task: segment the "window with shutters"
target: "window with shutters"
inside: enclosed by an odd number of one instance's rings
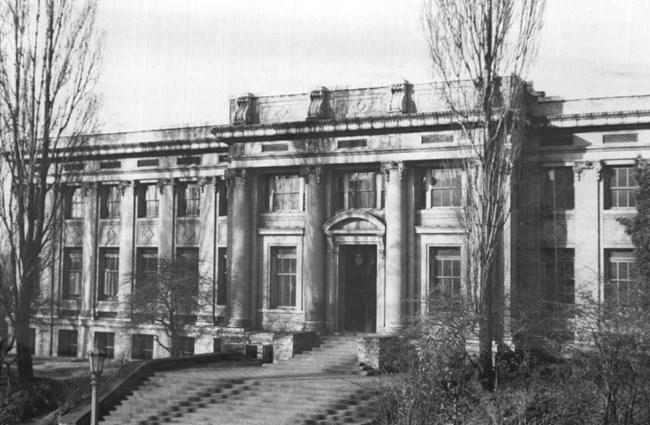
[[[637,187],[637,183],[634,174],[634,167],[628,166],[624,167],[612,167],[606,171],[606,189],[605,193],[606,197],[605,202],[607,208],[630,208],[636,206],[635,191]]]
[[[557,167],[555,168],[546,168],[542,169],[543,181],[542,208],[548,210],[570,210],[574,209],[575,202],[574,173],[571,167]]]
[[[456,297],[461,295],[461,252],[460,247],[431,247],[429,259],[430,263],[429,271],[430,275],[429,282],[430,294],[442,294],[449,297]]]
[[[103,354],[105,358],[112,359],[114,358],[114,333],[102,332],[94,332],[94,346]]]
[[[270,308],[287,307],[296,307],[297,258],[297,247],[283,247],[277,246],[271,248],[271,271]]]
[[[82,286],[82,248],[68,248],[64,250],[64,260],[63,283],[62,294],[64,298],[78,298],[81,296]]]
[[[132,349],[131,356],[133,360],[151,360],[153,357],[153,348],[154,338],[152,335],[138,334],[134,334],[132,337]]]
[[[78,339],[78,334],[76,330],[58,330],[58,343],[57,356],[62,357],[77,357]]]
[[[575,303],[574,256],[574,249],[566,248],[559,249],[542,249],[543,278],[546,294],[547,301],[559,303],[570,304]]]
[[[121,191],[118,185],[111,185],[109,186],[102,186],[100,193],[100,218],[119,218],[121,209]]]
[[[196,182],[181,182],[177,190],[177,215],[180,217],[194,217],[199,216],[200,210],[200,198],[201,192],[199,186]]]
[[[302,211],[302,206],[303,182],[301,177],[297,175],[273,175],[267,177],[266,190],[267,199],[266,206],[268,212],[291,211]]]
[[[156,184],[142,184],[138,186],[137,196],[138,204],[138,218],[149,217],[158,217],[159,207],[159,190]]]
[[[633,271],[634,259],[634,254],[632,249],[622,249],[614,250],[606,250],[606,266],[607,282],[605,283],[604,294],[605,302],[617,305],[626,305],[635,300],[637,295],[634,275]]]
[[[351,173],[341,173],[338,178],[338,186],[337,209],[341,210],[362,209],[382,209],[384,202],[384,194],[383,175],[375,172],[355,172]]]
[[[119,287],[119,250],[116,248],[104,248],[100,250],[100,263],[99,286],[98,294],[100,300],[106,300],[115,299],[118,293]]]

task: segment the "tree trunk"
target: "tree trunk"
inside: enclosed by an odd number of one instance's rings
[[[495,376],[492,360],[492,343],[493,339],[492,332],[492,302],[491,285],[488,284],[486,289],[485,302],[481,310],[479,320],[479,376],[481,384],[483,388],[490,391],[494,390]]]

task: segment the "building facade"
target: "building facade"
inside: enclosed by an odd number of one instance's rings
[[[36,355],[83,356],[93,345],[137,359],[168,355],[152,341],[165,335],[155,326],[127,327],[133,311],[125,301],[137,285],[136,273],[155,270],[159,258],[184,258],[197,269],[197,283],[212,295],[212,302],[193,313],[194,329],[183,340],[184,354],[221,350],[223,341],[251,334],[294,331],[396,333],[410,317],[427,312],[427,300],[436,293],[462,293],[466,256],[458,211],[462,207],[463,173],[453,162],[459,158],[463,138],[436,85],[412,85],[406,82],[387,87],[335,90],[319,89],[305,94],[258,97],[248,93],[230,101],[230,124],[95,136],[86,148],[81,182],[70,187],[65,223],[56,242],[57,261],[43,277],[43,290],[52,301],[48,309],[40,309],[33,324]],[[598,300],[626,298],[631,281],[632,245],[617,219],[635,214],[633,169],[636,157],[650,154],[650,96],[573,100],[550,98],[526,85],[528,131],[522,154],[525,172],[516,175],[499,276],[506,296],[514,301],[537,299],[574,303],[586,289]]]

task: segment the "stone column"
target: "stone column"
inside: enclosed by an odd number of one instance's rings
[[[209,178],[201,178],[198,182],[201,192],[198,240],[199,250],[199,269],[200,301],[201,309],[198,316],[199,321],[212,324],[214,319],[213,314],[214,303],[216,299],[214,292],[215,288],[214,262],[215,256],[215,240],[214,236],[216,223],[215,199],[216,181],[213,185],[213,179]]]
[[[323,331],[325,327],[325,285],[326,281],[325,270],[326,255],[325,236],[322,227],[327,217],[325,183],[321,181],[322,168],[318,167],[306,167],[301,170],[301,175],[305,178],[306,200],[305,210],[306,224],[305,229],[303,287],[304,298],[303,303],[305,311],[305,330],[312,331]]]
[[[124,181],[120,183],[121,192],[120,213],[119,257],[119,282],[118,297],[119,301],[118,312],[118,318],[123,319],[129,319],[131,312],[130,301],[132,290],[132,284],[134,277],[133,258],[134,254],[133,250],[135,238],[135,189],[133,183],[128,181]]]
[[[383,333],[396,333],[402,326],[402,313],[404,301],[405,267],[406,250],[405,237],[406,216],[405,209],[405,200],[402,177],[404,166],[402,162],[390,162],[381,164],[381,170],[385,177],[386,184],[385,189],[385,209],[386,231],[385,259],[386,263],[385,282]]]
[[[92,317],[94,308],[94,301],[96,289],[95,283],[96,279],[95,267],[96,263],[97,231],[97,223],[98,215],[97,213],[98,187],[97,183],[86,183],[83,188],[84,194],[84,209],[82,255],[82,299],[81,316]]]
[[[228,293],[229,327],[244,328],[251,326],[250,306],[252,257],[251,246],[251,183],[246,169],[228,169],[226,173],[229,199],[228,214]]]
[[[175,230],[174,225],[174,188],[172,180],[168,179],[159,179],[157,184],[159,191],[159,230],[158,228],[159,239],[158,258],[171,259],[173,256],[173,251]]]

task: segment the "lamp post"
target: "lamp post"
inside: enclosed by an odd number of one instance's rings
[[[88,354],[89,363],[91,374],[91,385],[92,389],[91,398],[91,425],[97,425],[97,382],[103,371],[103,365],[105,357],[104,353],[99,351],[94,347]]]

